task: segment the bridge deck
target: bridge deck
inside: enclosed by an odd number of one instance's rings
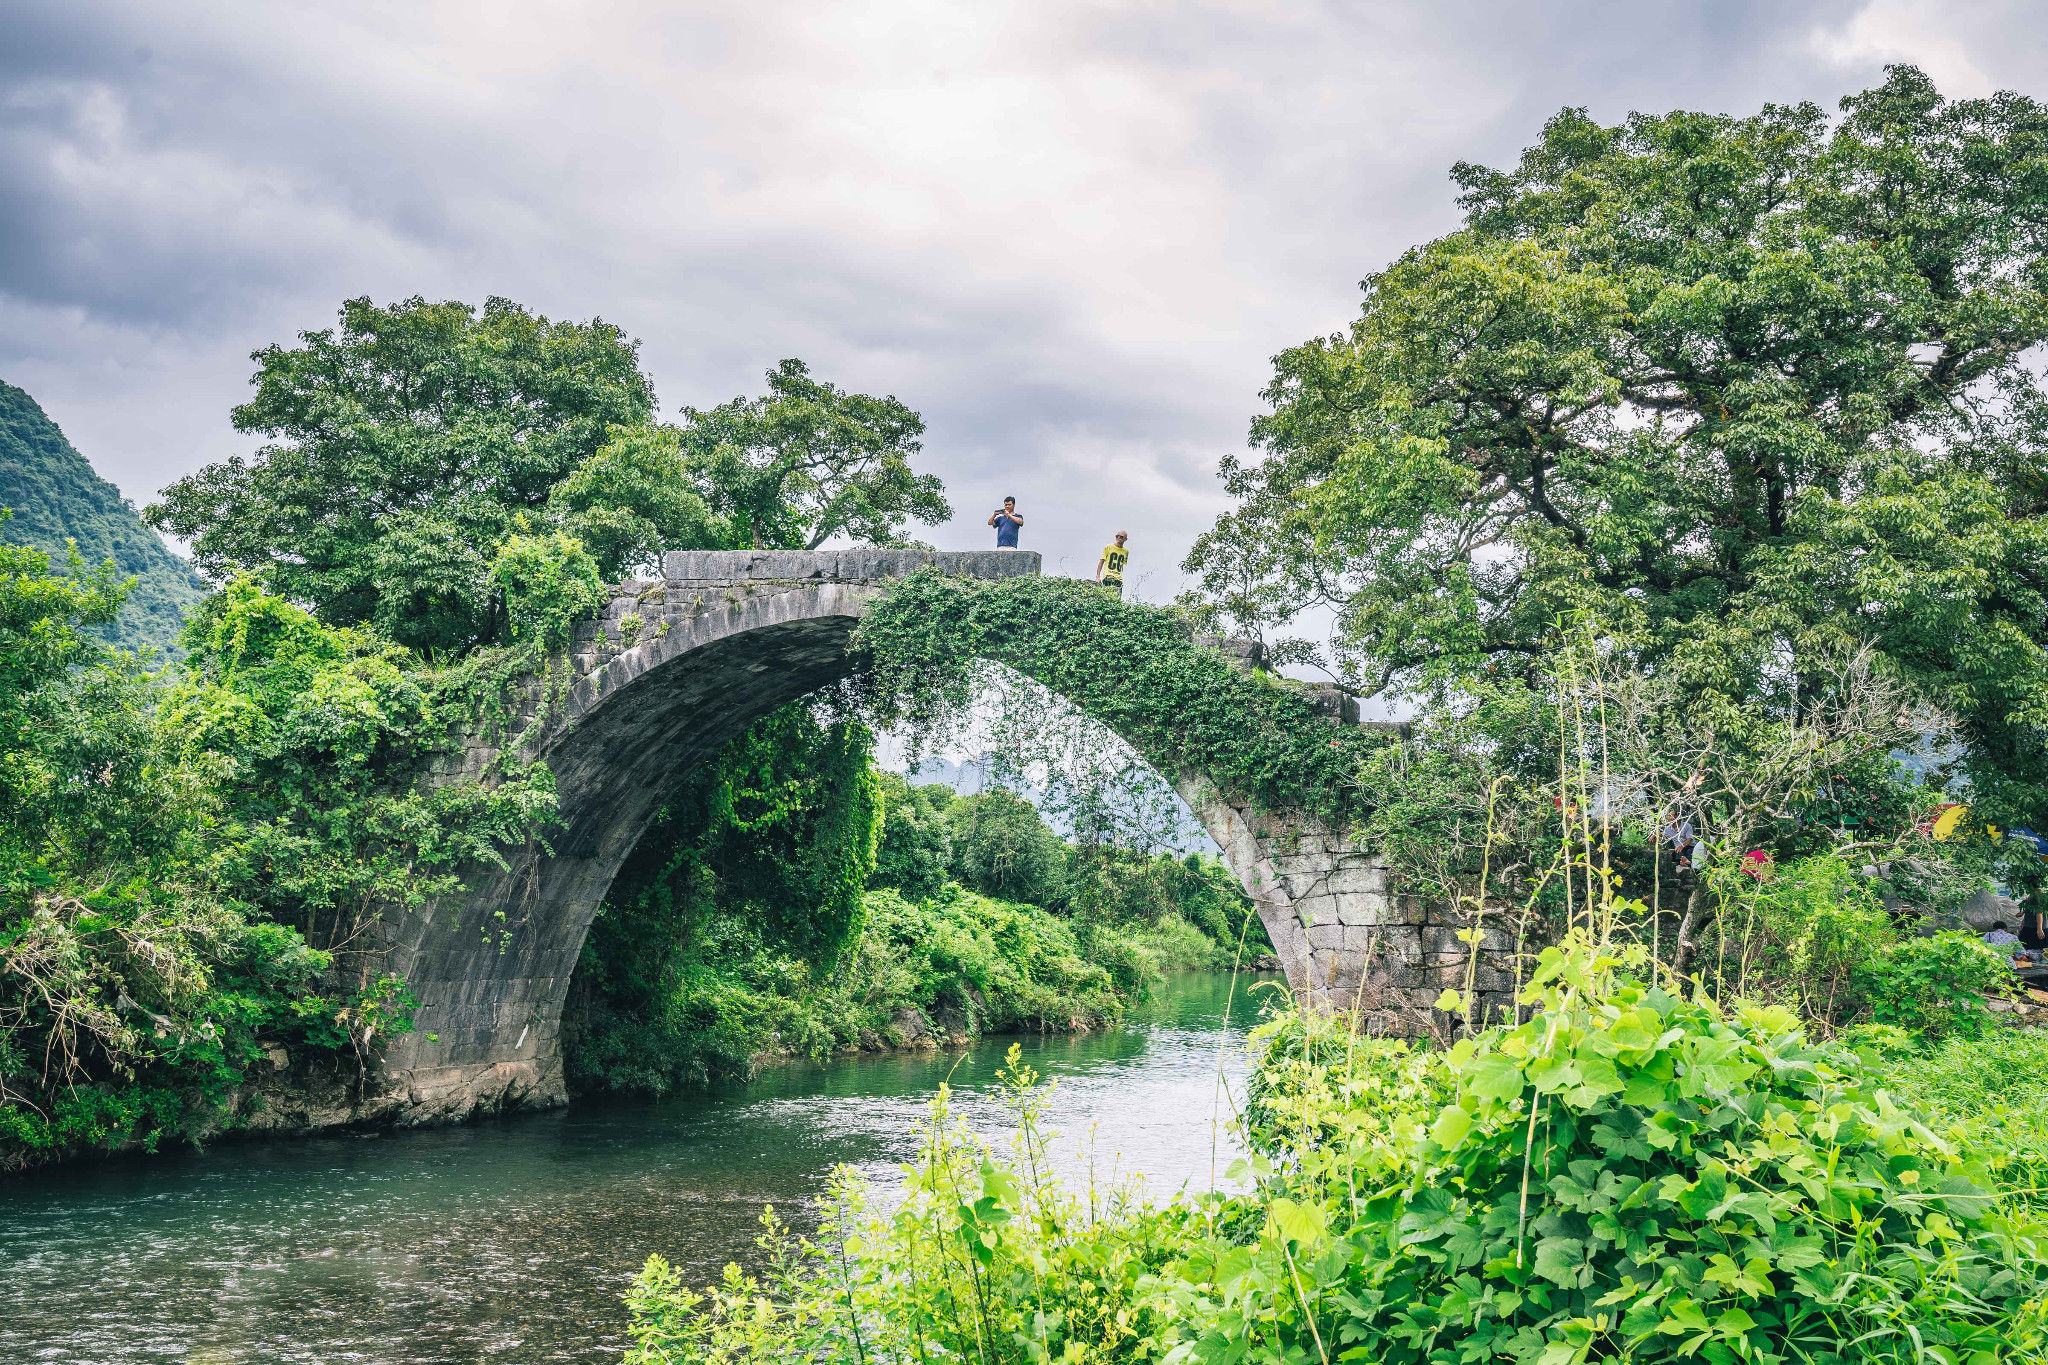
[[[727,551],[670,551],[661,556],[662,580],[688,586],[747,582],[875,582],[903,577],[929,566],[951,575],[983,579],[1039,575],[1042,560],[1039,552],[1013,550],[941,551],[857,547],[841,550],[805,551],[749,550]]]

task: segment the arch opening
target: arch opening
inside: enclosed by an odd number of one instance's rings
[[[776,562],[762,577],[696,581],[670,570],[666,580],[627,583],[605,616],[577,639],[578,674],[560,714],[531,746],[555,773],[562,822],[548,840],[508,852],[505,865],[474,876],[465,894],[410,914],[389,937],[390,960],[420,1001],[417,1031],[397,1041],[382,1063],[389,1101],[403,1119],[426,1121],[481,1109],[561,1102],[566,1096],[560,1042],[561,1011],[589,925],[626,860],[643,837],[676,773],[706,760],[757,719],[852,673],[854,629],[893,575],[802,574]],[[1325,825],[1267,814],[1228,797],[1200,772],[1161,773],[1198,818],[1253,901],[1293,988],[1315,1004],[1352,1004],[1366,983],[1367,964],[1393,917],[1378,860]],[[1028,571],[1020,556],[999,556],[1000,576]],[[1419,965],[1425,948],[1410,931],[1403,961]],[[755,555],[752,560],[837,560],[839,556]],[[746,560],[743,554],[668,557]]]

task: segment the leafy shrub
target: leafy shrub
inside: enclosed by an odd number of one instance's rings
[[[233,909],[173,896],[140,885],[80,896],[51,888],[0,922],[0,1170],[80,1149],[109,1149],[132,1141],[153,1150],[164,1137],[198,1137],[230,1122],[229,1100],[267,1041],[338,1051],[408,1026],[385,1013],[357,1035],[348,1006],[324,994],[329,955],[314,951],[288,926],[249,922]]]
[[[1405,1040],[1362,1037],[1346,1017],[1295,1010],[1285,991],[1269,987],[1270,1014],[1249,1036],[1255,1059],[1243,1116],[1243,1133],[1266,1173],[1302,1170],[1305,1163],[1366,1157],[1381,1175],[1399,1168],[1388,1139],[1397,1128],[1412,1129],[1427,1123],[1450,1095],[1451,1081],[1442,1053],[1416,1047]]]
[[[609,598],[597,563],[577,539],[557,530],[528,534],[516,532],[503,541],[490,567],[490,580],[503,597],[512,640],[533,642],[547,649],[559,648],[567,642],[572,624],[601,610]]]
[[[1071,848],[1065,882],[1066,905],[1076,919],[1118,926],[1147,925],[1174,917],[1192,924],[1213,941],[1235,945],[1242,934],[1252,946],[1269,947],[1264,931],[1233,872],[1222,861],[1194,851],[1180,856],[1166,853],[1152,854],[1107,844],[1078,844]]]
[[[997,788],[956,798],[945,811],[953,850],[953,874],[966,886],[993,898],[1059,908],[1065,904],[1067,849],[1030,802],[1013,791]]]
[[[1615,959],[1549,948],[1533,976],[1544,1007],[1531,1021],[1462,1043],[1447,1057],[1454,1097],[1415,1140],[1405,1184],[1362,1201],[1355,1223],[1327,1203],[1291,1227],[1278,1218],[1267,1240],[1335,1273],[1321,1274],[1295,1334],[1314,1336],[1322,1319],[1377,1361],[1424,1361],[1450,1345],[1472,1357],[1551,1362],[1621,1354],[1636,1359],[1922,1360],[1931,1348],[1954,1360],[2004,1352],[2009,1320],[2042,1291],[2033,1230],[2001,1215],[1983,1165],[1963,1158],[1853,1076],[1846,1056],[1810,1046],[1792,1013],[1779,1007],[1722,1008],[1628,978]]]
[[[1995,1025],[1984,1000],[2012,991],[2010,958],[1966,931],[1945,931],[1926,938],[1908,938],[1878,947],[1857,964],[1852,977],[1857,990],[1867,999],[1871,1018],[1878,1023],[1899,1026],[1933,1041],[1949,1036],[1976,1038]]]
[[[1851,1053],[1810,1044],[1788,1008],[1720,1005],[1634,978],[1643,954],[1607,955],[1580,942],[1542,954],[1528,995],[1536,1014],[1433,1056],[1341,1036],[1329,1021],[1280,1021],[1265,1029],[1248,1196],[1179,1198],[1159,1208],[1128,1197],[1073,1199],[1044,1171],[1022,1076],[1023,1159],[1004,1165],[936,1115],[902,1203],[874,1204],[843,1174],[817,1247],[789,1241],[771,1226],[771,1279],[765,1287],[737,1275],[705,1298],[684,1292],[666,1267],[651,1261],[631,1295],[636,1361],[938,1359],[982,1360],[1365,1361],[1388,1365],[1504,1360],[1550,1365],[1596,1360],[1987,1365],[2045,1361],[2041,1225],[2000,1197],[1976,1154],[1950,1146],[1859,1076]]]
[[[932,900],[912,903],[891,889],[866,893],[857,936],[834,965],[818,965],[764,946],[731,921],[720,921],[663,969],[656,999],[632,1008],[613,998],[572,1009],[564,1020],[571,1084],[580,1089],[662,1093],[715,1079],[746,1077],[761,1054],[824,1056],[843,1050],[902,1038],[906,1027],[945,1033],[1062,1032],[1099,1027],[1119,1017],[1127,1000],[1142,992],[1154,968],[1142,949],[1133,950],[1136,979],[1126,982],[1087,955],[1069,926],[1040,907],[1000,902],[952,887]]]
[[[941,892],[950,876],[952,845],[945,816],[954,794],[941,783],[912,785],[901,775],[893,772],[879,775],[884,824],[874,871],[869,879],[870,886],[895,889],[911,900],[927,899]]]
[[[1872,883],[1840,857],[1829,853],[1779,863],[1767,877],[1757,877],[1725,863],[1714,865],[1709,872],[1726,901],[1720,915],[1732,934],[1740,932],[1742,960],[1735,981],[1744,993],[1777,998],[1810,1019],[1828,1024],[1860,1014],[1859,972],[1874,951],[1891,944],[1896,937],[1888,915]]]
[[[1076,922],[1076,932],[1087,958],[1108,969],[1119,979],[1119,988],[1142,994],[1151,982],[1167,974],[1195,970],[1230,970],[1256,949],[1242,949],[1234,939],[1217,940],[1180,915],[1170,913],[1155,922],[1112,928],[1083,921]],[[1110,954],[1128,955],[1132,966],[1126,974],[1109,963]],[[1124,986],[1127,975],[1131,985]]]

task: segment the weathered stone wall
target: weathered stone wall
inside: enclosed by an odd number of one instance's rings
[[[1475,1018],[1486,1022],[1512,1010],[1515,940],[1499,928],[1489,926],[1475,951],[1455,936],[1468,921],[1450,909],[1389,891],[1384,860],[1342,833],[1298,814],[1277,817],[1229,802],[1199,777],[1176,784],[1181,795],[1199,815],[1257,907],[1293,991],[1309,1007],[1355,1014],[1361,1028],[1376,1035],[1409,1036],[1440,1033],[1454,1021],[1433,1007],[1443,989],[1464,990],[1469,976],[1475,991]]]
[[[544,843],[507,851],[505,867],[475,869],[466,894],[424,907],[387,928],[388,968],[404,976],[420,1001],[416,1031],[391,1046],[363,1109],[389,1122],[433,1122],[481,1110],[560,1103],[564,1092],[558,1030],[562,1007],[586,932],[620,866],[641,838],[673,779],[769,712],[847,674],[857,619],[890,582],[927,565],[964,577],[995,578],[1038,573],[1038,555],[1011,551],[945,553],[863,549],[834,552],[678,552],[664,556],[661,577],[624,582],[601,616],[574,631],[569,673],[527,681],[504,733],[525,736],[522,758],[546,760],[557,782],[562,823]],[[1216,839],[1257,907],[1293,986],[1318,1008],[1359,1008],[1374,1029],[1413,1033],[1444,985],[1463,985],[1466,956],[1446,925],[1386,891],[1382,864],[1338,833],[1234,805],[1198,774],[1180,774],[1176,785]],[[500,753],[484,736],[439,764],[439,781],[487,774]],[[1333,723],[1357,723],[1347,699],[1332,692],[1323,708]],[[1490,991],[1498,984],[1489,944],[1479,984]]]

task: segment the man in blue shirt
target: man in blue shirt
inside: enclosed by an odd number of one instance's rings
[[[997,548],[1018,549],[1018,529],[1022,526],[1022,517],[1016,513],[1016,498],[1006,497],[1001,508],[991,515],[987,524],[997,529]]]

